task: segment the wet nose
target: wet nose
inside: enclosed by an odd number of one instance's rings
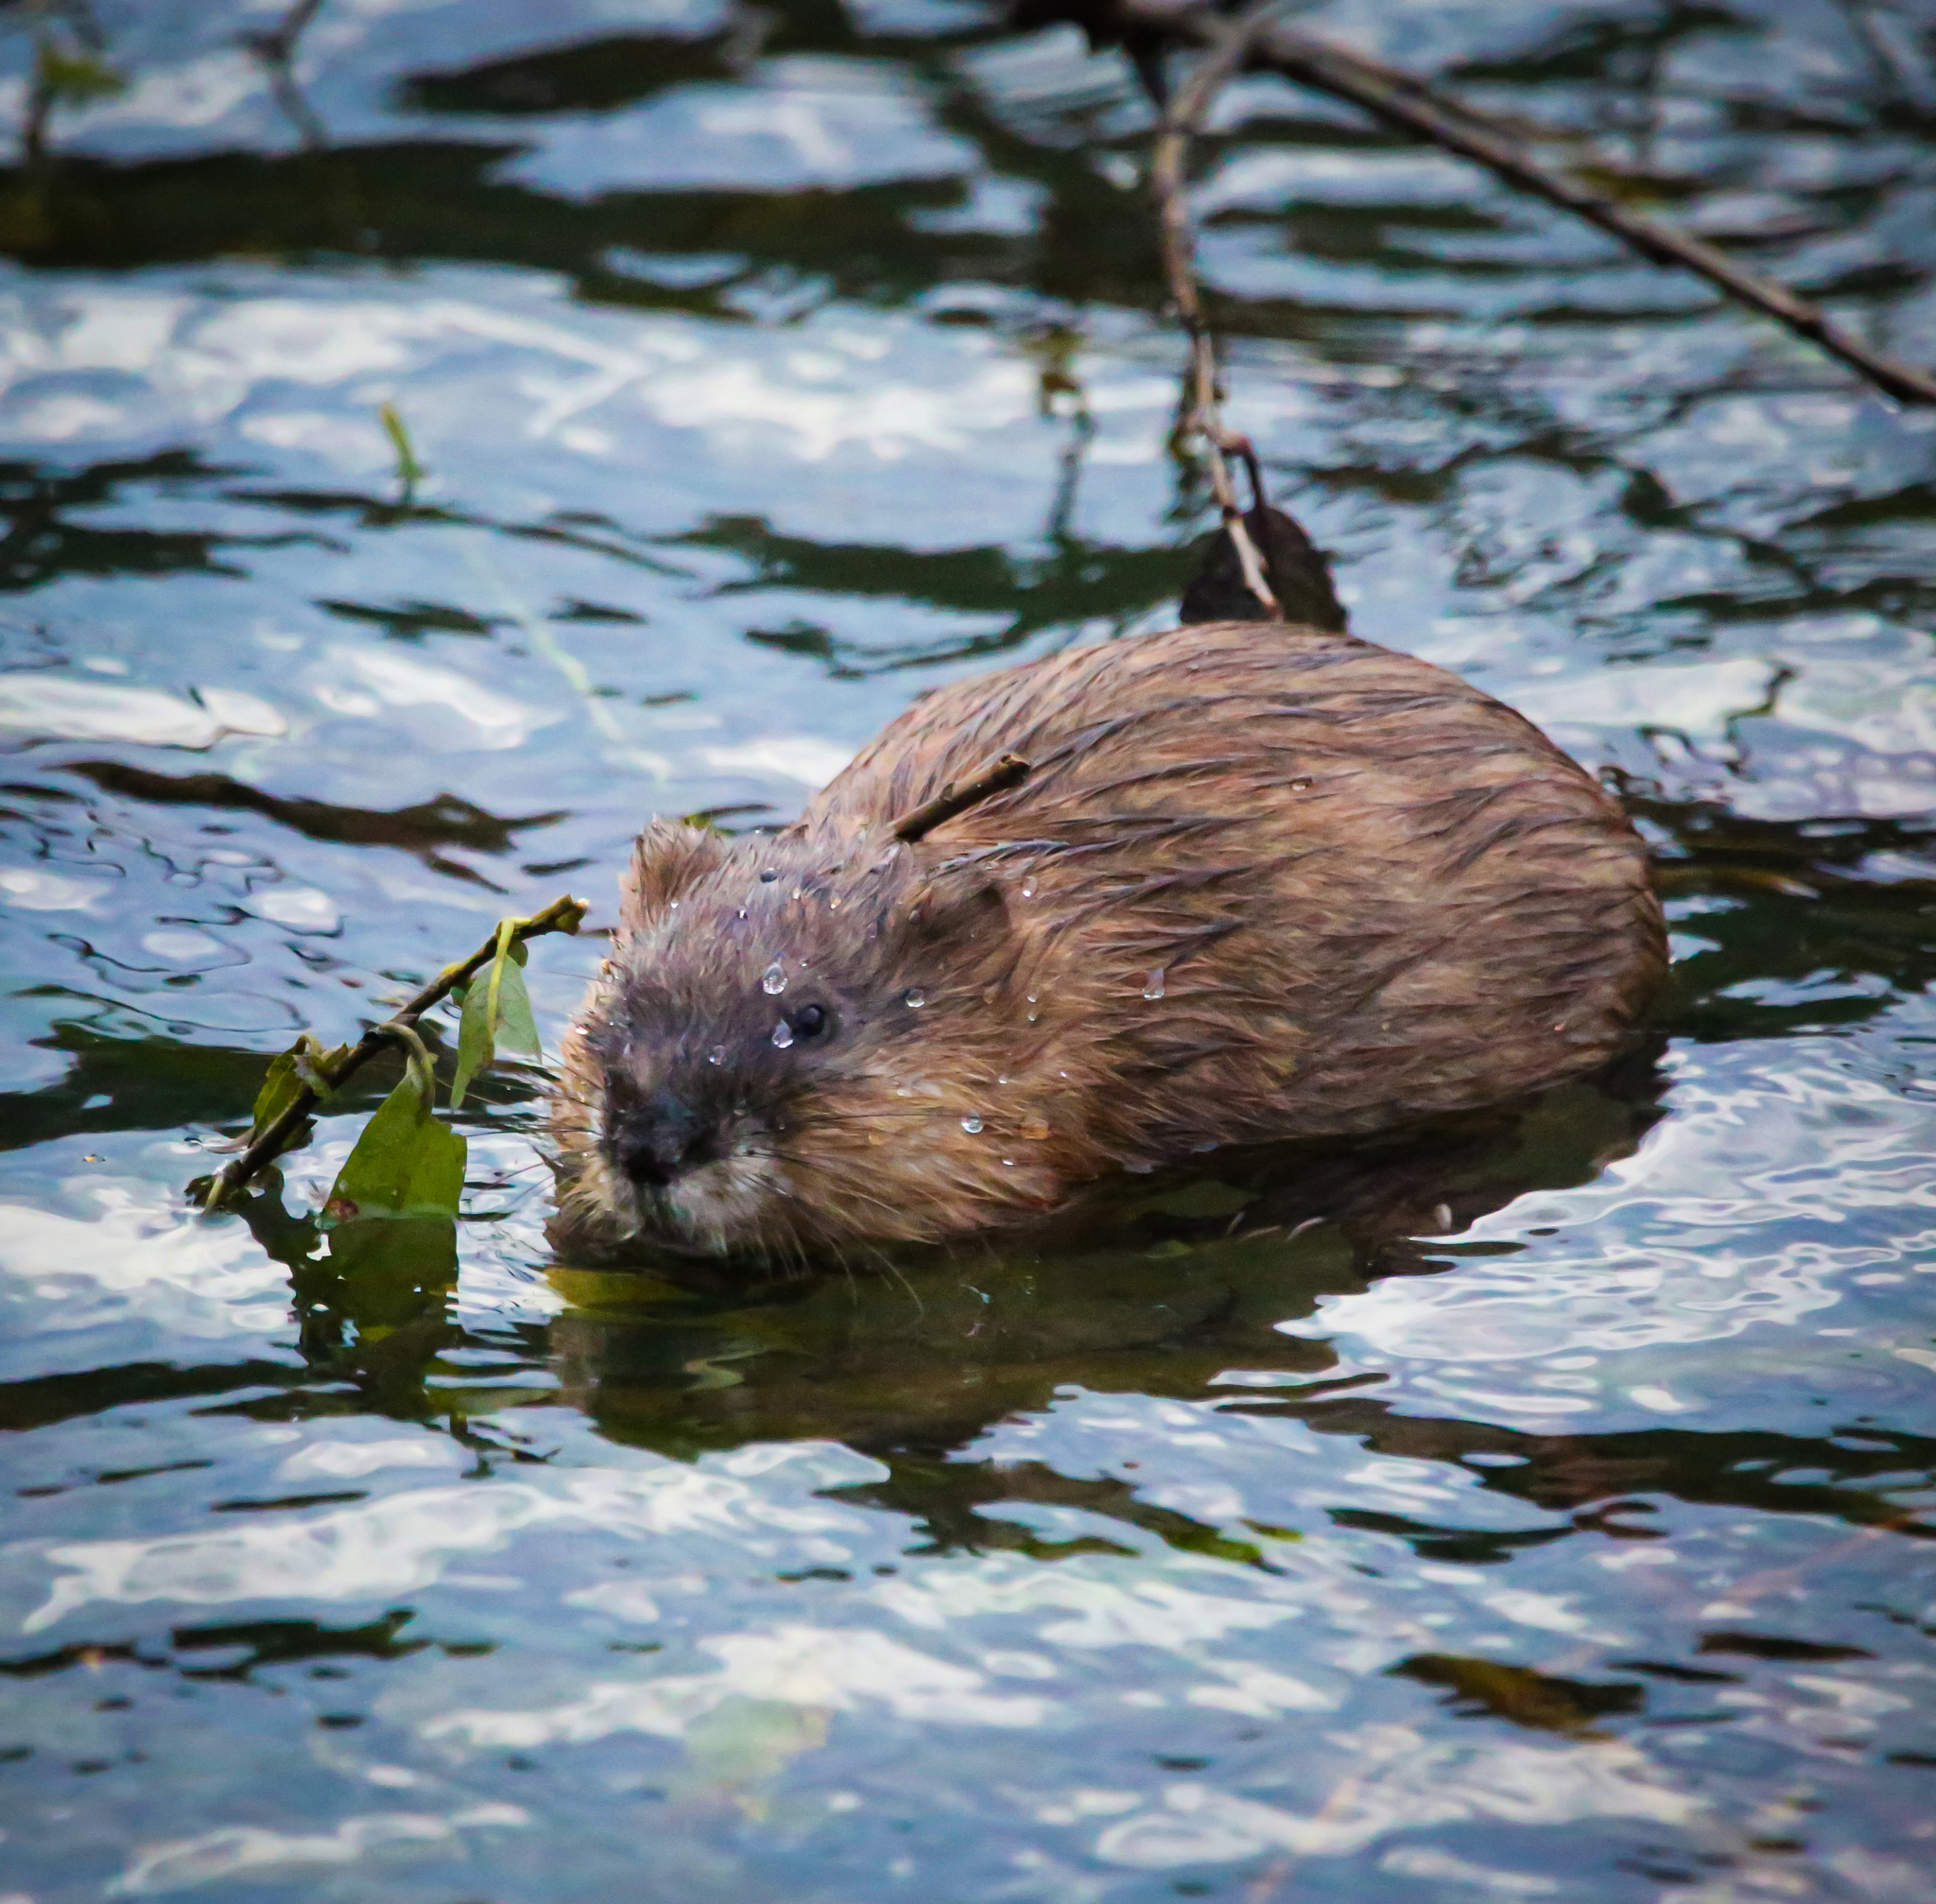
[[[677,1099],[662,1096],[626,1114],[612,1137],[613,1161],[637,1185],[653,1187],[666,1186],[679,1176],[718,1156],[716,1131]]]

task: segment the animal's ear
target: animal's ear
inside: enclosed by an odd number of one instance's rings
[[[629,934],[641,930],[670,903],[693,887],[699,879],[723,863],[729,845],[720,834],[681,822],[654,818],[640,834],[620,893],[620,929]]]
[[[914,934],[927,941],[989,945],[1007,935],[1011,926],[1005,891],[1001,882],[981,872],[963,870],[933,874],[915,891],[908,903],[908,919]]]

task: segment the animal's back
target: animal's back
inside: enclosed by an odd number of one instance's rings
[[[1215,1144],[1358,1132],[1504,1099],[1600,1065],[1627,1040],[1665,969],[1665,934],[1642,844],[1612,798],[1522,718],[1450,673],[1346,634],[1254,623],[1217,623],[1071,651],[935,691],[890,725],[807,809],[804,830],[870,834],[1006,751],[1033,763],[1026,784],[945,823],[923,850],[960,865],[984,865],[1003,891],[1021,951],[990,1011],[1022,1013],[1032,1031],[1008,1084],[1026,1101],[1066,1102],[1095,1140],[1093,1163],[1158,1161]]]

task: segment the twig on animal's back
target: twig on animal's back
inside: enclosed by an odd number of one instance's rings
[[[203,1209],[212,1212],[284,1151],[326,1090],[334,1091],[365,1063],[405,1034],[412,1033],[422,1016],[495,959],[500,951],[500,934],[495,934],[467,959],[446,967],[387,1021],[369,1029],[326,1072],[317,1067],[322,1089],[304,1082],[270,1123],[252,1137],[241,1154],[215,1173],[203,1201]],[[566,895],[527,918],[507,923],[510,943],[553,932],[576,933],[587,911],[584,903]]]
[[[1541,165],[1495,120],[1443,95],[1421,79],[1306,32],[1269,20],[1257,24],[1244,51],[1247,63],[1345,100],[1389,124],[1480,164],[1507,182],[1586,219],[1657,264],[1676,265],[1695,272],[1732,299],[1765,315],[1844,363],[1881,391],[1901,403],[1936,406],[1936,376],[1869,347],[1832,321],[1819,307],[1759,273],[1744,268],[1716,246],[1629,210],[1607,194]],[[1166,0],[1018,0],[1012,11],[1019,25],[1070,19],[1099,38],[1156,36],[1215,51],[1231,29],[1215,9]]]
[[[944,786],[940,794],[897,821],[892,829],[894,839],[910,843],[917,841],[934,829],[988,798],[1021,785],[1032,770],[1029,762],[1010,753],[985,767],[965,782]]]
[[[1195,236],[1186,203],[1185,170],[1189,145],[1220,87],[1242,67],[1279,0],[1254,0],[1253,5],[1220,28],[1187,80],[1167,108],[1151,152],[1150,187],[1158,213],[1160,247],[1170,301],[1190,342],[1184,402],[1177,425],[1178,438],[1201,437],[1211,489],[1238,560],[1245,586],[1272,616],[1280,607],[1268,580],[1264,563],[1247,528],[1226,459],[1234,454],[1245,459],[1259,505],[1263,499],[1254,454],[1247,440],[1225,430],[1221,420],[1219,381],[1215,346],[1204,319],[1195,274]]]

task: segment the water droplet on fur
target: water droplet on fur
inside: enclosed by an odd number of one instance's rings
[[[749,908],[742,907],[737,909],[737,918],[742,921],[748,919],[749,915]]]
[[[711,1049],[708,1055],[708,1064],[717,1066],[723,1065],[726,1053],[724,1046],[717,1046]]]
[[[779,875],[776,868],[761,871],[758,876],[762,883],[770,883],[776,880]]]
[[[924,990],[918,987],[908,989],[904,995],[903,1003],[910,1009],[919,1009],[925,1005],[926,995]]]
[[[771,1035],[771,1043],[775,1047],[783,1049],[790,1047],[795,1042],[794,1034],[791,1026],[783,1018],[776,1025]]]
[[[972,1135],[980,1134],[984,1127],[982,1118],[971,1116],[960,1118],[960,1125],[964,1132]]]
[[[1025,877],[1021,883],[1020,890],[1021,896],[1025,899],[1033,898],[1037,891],[1037,879],[1031,874]]]
[[[668,909],[675,910],[679,909],[680,902],[676,899],[668,901]]]
[[[1038,1012],[1031,1011],[1026,1014],[1026,1021],[1029,1024],[1035,1024],[1038,1020],[1040,1015]]]
[[[1004,1168],[1012,1168],[1014,1160],[1012,1158],[1005,1157],[1000,1160]]]
[[[1164,998],[1166,990],[1166,973],[1164,968],[1158,966],[1150,972],[1141,995],[1146,999],[1154,1000]]]
[[[1293,779],[1290,783],[1290,789],[1298,792],[1308,790],[1313,784],[1312,779],[1305,777]]]
[[[761,982],[763,991],[769,995],[778,995],[786,990],[786,980],[782,962],[776,959],[763,973]]]

